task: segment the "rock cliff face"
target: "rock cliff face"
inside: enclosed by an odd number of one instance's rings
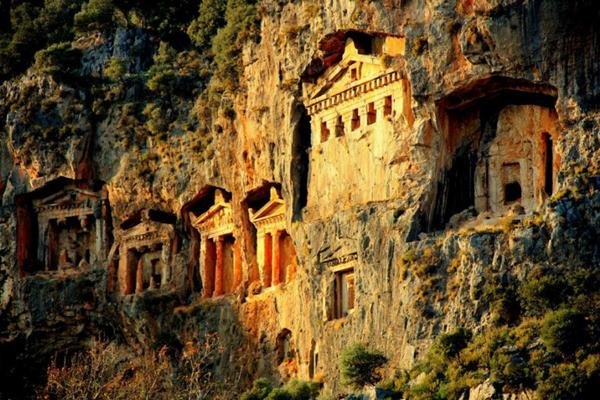
[[[221,97],[219,110],[210,114],[201,98],[173,96],[159,108],[167,123],[152,132],[153,110],[141,105],[142,84],[134,77],[147,69],[158,50],[157,38],[143,29],[122,28],[77,40],[74,46],[82,51],[80,79],[57,78],[32,70],[0,86],[0,350],[12,349],[0,372],[9,377],[30,375],[27,367],[58,352],[81,348],[92,335],[104,334],[144,346],[168,331],[184,344],[191,324],[216,330],[237,346],[243,343],[256,356],[248,374],[323,380],[326,393],[343,393],[339,369],[339,352],[352,342],[367,342],[389,357],[388,371],[411,368],[426,352],[436,336],[464,326],[479,334],[494,325],[498,312],[489,294],[492,289],[523,281],[540,268],[557,275],[575,265],[600,266],[600,199],[598,177],[600,173],[600,32],[594,25],[600,16],[595,1],[438,0],[328,1],[307,0],[288,2],[259,1],[260,41],[244,44],[239,90]],[[138,209],[156,209],[176,215],[175,238],[170,248],[171,280],[155,293],[125,296],[107,290],[115,276],[118,249],[115,244],[107,259],[82,274],[19,274],[18,262],[19,230],[19,198],[61,177],[77,180],[96,179],[105,183],[114,238]],[[204,276],[198,233],[189,223],[189,210],[202,209],[212,186],[230,192],[234,236],[241,255],[241,285],[221,299],[201,299]],[[386,115],[384,97],[372,100],[381,126],[368,130],[368,100],[359,104],[361,91],[354,100],[362,126],[353,128],[352,106],[339,112],[346,129],[341,136],[328,124],[329,138],[323,141],[320,114],[310,108],[316,99],[333,93],[338,78],[367,58],[346,59],[349,41],[356,46],[369,42],[369,60],[403,81],[392,93],[405,104]],[[247,210],[264,205],[264,188],[275,184],[286,203],[285,226],[294,244],[298,268],[294,279],[276,288],[260,288],[265,270],[256,250],[258,239]],[[114,56],[124,60],[126,76],[117,82],[102,82],[105,65]],[[402,40],[402,52],[393,58],[377,52],[377,39],[387,37]],[[197,307],[208,307],[202,318],[189,317],[177,307]],[[353,300],[349,310],[342,308],[344,286],[350,284]],[[221,358],[220,369],[226,370],[237,356],[233,350]],[[291,358],[280,359],[282,341],[288,334]]]

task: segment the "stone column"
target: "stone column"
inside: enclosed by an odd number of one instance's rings
[[[201,262],[202,274],[203,298],[208,298],[212,297],[214,291],[215,273],[215,263],[213,251],[214,247],[214,244],[211,238],[206,237],[202,238],[201,252],[201,256],[202,264]]]
[[[37,259],[44,264],[43,267],[46,271],[54,266],[49,265],[48,248],[48,234],[49,220],[40,220],[39,223],[38,238]]]
[[[141,256],[140,258],[137,265],[136,276],[136,282],[135,293],[137,294],[142,293],[144,289],[143,286],[143,259]]]
[[[264,253],[265,247],[264,245],[265,235],[263,231],[259,230],[257,233],[256,248],[256,257],[258,269],[258,280],[264,283],[264,260],[265,258]]]
[[[223,286],[224,268],[224,236],[220,236],[216,238],[216,257],[215,280],[214,278],[215,286],[214,295],[217,296],[224,294]]]
[[[240,243],[236,240],[233,246],[233,266],[234,270],[233,275],[233,286],[235,290],[242,281],[242,261]]]
[[[47,271],[49,269],[57,269],[58,260],[59,232],[55,220],[49,220],[47,227],[47,244],[46,254],[47,258],[45,262]]]
[[[161,288],[167,286],[171,280],[171,271],[170,246],[163,245],[161,249],[161,255],[160,262],[162,267],[161,272]]]
[[[275,230],[272,235],[273,235],[272,244],[272,285],[275,286],[281,283],[281,260],[280,253],[281,230]]]
[[[264,257],[263,262],[263,287],[270,287],[272,280],[272,237],[270,233],[264,233],[264,239],[263,243],[264,247],[263,253]]]

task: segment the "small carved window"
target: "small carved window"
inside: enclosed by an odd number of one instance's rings
[[[367,124],[370,125],[376,122],[376,113],[375,106],[374,102],[372,102],[368,104],[367,109]]]
[[[358,111],[358,109],[354,109],[353,112],[352,116],[351,125],[352,130],[355,130],[359,128],[360,126],[360,117]]]
[[[351,77],[352,81],[355,81],[359,79],[358,68],[352,68],[351,71]]]
[[[322,143],[328,140],[330,133],[330,132],[325,121],[322,121],[321,124],[321,143]]]
[[[390,95],[388,96],[386,96],[384,100],[384,116],[388,116],[392,114],[392,96]]]
[[[345,132],[345,130],[342,116],[340,115],[338,115],[335,128],[336,137],[339,137],[344,136]]]
[[[354,270],[352,269],[336,272],[334,286],[334,311],[333,315],[334,319],[346,317],[354,307],[355,297],[355,287]]]

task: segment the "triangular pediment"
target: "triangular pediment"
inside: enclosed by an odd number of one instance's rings
[[[334,95],[363,82],[366,80],[372,79],[385,73],[386,69],[382,64],[378,58],[372,56],[356,54],[345,57],[335,66],[329,69],[317,83],[309,96],[311,100],[317,99],[329,94]]]
[[[202,224],[210,220],[222,220],[227,223],[226,219],[230,219],[231,213],[231,205],[228,203],[219,203],[214,205],[208,210],[204,213],[200,215],[195,218],[195,224]]]
[[[353,238],[340,238],[338,242],[332,245],[327,245],[321,248],[318,254],[318,262],[322,265],[333,267],[343,264],[349,263],[357,259],[356,242]]]
[[[51,195],[39,200],[35,201],[36,206],[42,206],[55,205],[79,203],[88,200],[99,200],[101,197],[99,193],[82,189],[71,187],[56,192]]]
[[[312,100],[323,97],[327,94],[336,94],[366,80],[372,79],[384,73],[386,69],[382,62],[380,57],[368,54],[362,54],[356,47],[350,38],[346,44],[342,58],[336,65],[328,69],[322,77],[317,82],[309,97]]]
[[[129,242],[133,241],[138,242],[155,242],[164,240],[171,236],[174,230],[173,226],[171,224],[150,220],[144,220],[122,232],[122,237],[125,242]]]
[[[285,205],[284,201],[280,199],[271,200],[260,209],[253,214],[253,220],[258,220],[271,217],[285,214]]]

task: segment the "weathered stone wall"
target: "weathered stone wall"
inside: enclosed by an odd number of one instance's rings
[[[249,191],[269,182],[279,182],[288,205],[286,223],[296,248],[300,266],[295,280],[283,288],[246,299],[244,293],[231,294],[222,305],[223,320],[210,320],[243,330],[259,357],[255,372],[286,376],[291,372],[279,371],[273,361],[277,335],[284,329],[290,329],[297,364],[291,369],[301,377],[325,379],[327,392],[341,391],[338,367],[340,349],[355,341],[365,341],[389,355],[390,369],[409,366],[424,352],[435,335],[459,325],[480,329],[489,317],[489,305],[478,296],[490,272],[518,278],[540,257],[547,259],[560,250],[556,242],[574,237],[567,223],[596,217],[592,230],[597,235],[597,215],[571,210],[545,211],[547,220],[553,221],[543,234],[520,224],[511,235],[497,228],[487,232],[426,233],[426,215],[434,210],[438,188],[453,157],[438,102],[457,90],[495,74],[524,81],[541,81],[557,89],[557,151],[561,160],[557,190],[575,184],[578,174],[600,175],[598,42],[600,33],[594,26],[599,13],[594,1],[439,0],[325,1],[309,0],[289,3],[265,2],[261,4],[261,42],[245,46],[240,91],[222,101],[233,103],[234,120],[220,113],[211,132],[175,131],[160,139],[129,129],[127,103],[135,101],[136,83],[111,98],[99,99],[74,83],[59,82],[33,73],[0,86],[6,118],[0,131],[0,191],[3,207],[0,241],[0,331],[3,342],[11,343],[15,336],[37,340],[25,323],[34,311],[27,308],[26,281],[19,280],[15,265],[13,197],[58,176],[76,178],[86,174],[92,159],[94,177],[107,183],[114,228],[139,208],[156,208],[177,214],[205,185],[221,186],[232,193],[234,236],[240,238],[245,278],[256,265],[256,256],[243,201]],[[403,35],[407,41],[404,67],[409,82],[414,123],[395,119],[393,140],[386,141],[385,158],[391,161],[398,190],[376,202],[323,204],[327,217],[305,218],[298,204],[304,188],[296,168],[304,149],[298,136],[306,133],[306,116],[302,104],[300,76],[310,62],[320,56],[319,43],[327,34],[350,29]],[[78,43],[85,51],[83,72],[94,78],[110,55],[126,57],[130,74],[144,71],[155,48],[150,34],[142,30],[120,31],[116,34]],[[341,257],[355,252],[356,300],[355,310],[345,319],[327,321],[327,299],[331,294],[332,271],[318,257],[326,249],[338,250]],[[180,290],[164,301],[163,313],[190,300],[183,293],[189,273],[190,238],[181,223],[176,224],[183,241],[174,261],[173,278]],[[141,341],[156,333],[155,315],[137,312],[134,306],[125,309],[124,330]],[[419,253],[423,263],[436,266],[433,276],[411,272],[410,251]],[[469,113],[463,129],[476,126],[480,117]],[[583,254],[584,261],[597,262],[597,254]],[[329,152],[328,161],[335,164],[336,151]],[[58,334],[60,324],[53,327],[46,334]],[[347,191],[356,192],[365,188],[349,185]],[[58,349],[66,343],[57,341],[52,348]],[[177,106],[192,108],[192,101]],[[106,112],[91,115],[99,107]]]

